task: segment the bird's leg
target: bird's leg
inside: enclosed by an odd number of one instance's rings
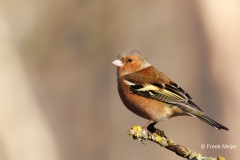
[[[154,125],[158,122],[151,121],[153,120],[151,120],[149,121],[148,122],[143,128],[146,132],[147,130],[148,135],[152,135],[150,134],[156,130],[153,129],[155,129]]]
[[[150,134],[154,132],[161,136],[167,138],[164,133],[164,131],[158,129],[153,126],[158,122],[155,122],[151,120],[142,128],[147,131],[148,135],[152,135]]]

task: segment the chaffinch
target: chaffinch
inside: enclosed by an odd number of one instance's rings
[[[133,49],[122,53],[117,57],[119,58],[111,63],[117,66],[117,73],[118,91],[121,99],[125,106],[131,111],[141,117],[150,120],[144,127],[145,130],[149,132],[148,127],[153,127],[158,122],[162,122],[176,116],[192,116],[197,118],[207,123],[213,127],[220,130],[222,129],[227,130],[229,129],[218,123],[205,115],[201,109],[195,104],[189,94],[187,93],[179,86],[164,74],[149,64],[139,51]]]

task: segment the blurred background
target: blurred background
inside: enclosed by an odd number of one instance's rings
[[[138,50],[147,58],[150,63],[163,72],[188,92],[207,115],[230,129],[230,131],[218,131],[200,120],[189,117],[178,117],[161,124],[157,124],[156,127],[164,130],[167,136],[173,139],[175,143],[181,144],[205,156],[215,157],[220,156],[233,160],[237,160],[239,156],[240,142],[240,115],[240,70],[240,1],[236,0],[226,1],[210,0],[181,0],[125,1],[117,1],[105,0],[101,1],[71,0],[44,0],[40,1],[22,0],[2,0],[0,4],[0,124],[0,160],[75,160],[79,159],[86,160],[145,159],[179,160],[183,159],[173,153],[150,142],[145,142],[146,145],[132,139],[126,132],[134,125],[145,125],[147,121],[137,116],[126,109],[122,103],[117,92],[116,69],[111,63],[122,51],[134,48]],[[201,144],[227,144],[237,145],[237,149],[201,149]]]

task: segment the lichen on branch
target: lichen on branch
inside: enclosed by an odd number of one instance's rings
[[[190,149],[178,144],[174,144],[173,140],[170,139],[166,137],[163,131],[156,129],[156,131],[150,133],[143,129],[142,127],[138,126],[134,126],[128,132],[129,135],[133,137],[133,139],[142,141],[147,140],[154,142],[162,147],[174,152],[178,155],[189,160],[224,160],[226,159],[220,156],[216,158],[210,157],[205,157],[201,155],[201,154],[191,150]]]

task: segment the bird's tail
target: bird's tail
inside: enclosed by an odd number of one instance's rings
[[[227,130],[228,132],[229,129],[222,125],[210,118],[204,115],[194,115],[190,114],[190,115],[195,117],[205,122],[215,128],[219,130],[224,129],[222,130]]]

